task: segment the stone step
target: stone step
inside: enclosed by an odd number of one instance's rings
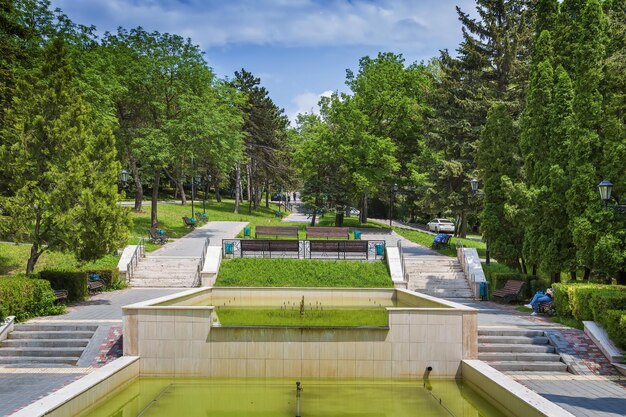
[[[524,336],[529,337],[544,336],[544,330],[528,329],[502,328],[478,328],[478,336]]]
[[[15,331],[88,331],[95,332],[99,325],[77,324],[59,324],[37,323],[33,323],[31,324],[17,324],[13,327]]]
[[[517,344],[488,344],[478,343],[478,353],[491,352],[508,352],[531,353],[555,353],[555,348],[550,345],[539,345]]]
[[[88,339],[92,337],[93,333],[92,331],[14,331],[8,334],[8,339]]]
[[[5,347],[83,347],[83,348],[87,346],[90,339],[8,339],[0,342],[0,346]]]
[[[80,357],[84,349],[85,348],[69,347],[30,347],[26,348],[12,347],[5,347],[0,350],[0,356],[7,357],[21,356],[34,357],[38,356],[45,357],[51,356],[52,357]]]
[[[184,279],[173,280],[168,278],[162,278],[162,279],[153,277],[149,278],[137,278],[133,276],[129,284],[133,287],[163,287],[182,288],[193,287],[195,280],[195,276]]]
[[[548,338],[543,336],[536,337],[516,336],[478,336],[478,343],[483,344],[518,344],[537,345],[541,345],[548,344],[549,342]]]
[[[479,352],[478,358],[483,361],[490,362],[498,361],[499,362],[521,361],[530,362],[534,361],[541,362],[556,362],[560,361],[560,355],[552,353],[522,352]]]
[[[79,358],[80,357],[41,357],[37,356],[33,357],[23,356],[0,356],[0,364],[18,365],[31,364],[37,364],[39,367],[43,364],[57,365],[64,364],[75,365]]]
[[[492,367],[502,372],[518,372],[522,371],[539,372],[567,372],[567,364],[560,362],[541,362],[519,361],[497,361],[487,363]]]
[[[453,289],[469,289],[468,283],[465,281],[460,281],[440,282],[434,281],[436,282],[418,282],[414,283],[414,288],[427,289],[432,288]]]

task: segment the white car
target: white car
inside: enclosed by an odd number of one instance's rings
[[[429,231],[439,233],[454,233],[455,229],[455,224],[451,221],[447,219],[437,218],[427,223],[428,229]]]

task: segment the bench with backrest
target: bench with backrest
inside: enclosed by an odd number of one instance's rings
[[[257,226],[255,229],[255,238],[262,236],[272,236],[276,238],[280,236],[289,237],[293,237],[298,239],[298,226]]]
[[[509,279],[505,284],[503,288],[499,289],[493,291],[492,297],[501,299],[506,302],[510,302],[515,301],[521,296],[525,282],[523,281]]]
[[[331,238],[335,239],[340,238],[344,238],[349,239],[349,227],[306,227],[306,239],[315,238],[324,238],[328,239]]]
[[[314,254],[325,256],[332,255],[336,255],[338,259],[349,257],[355,257],[352,255],[362,255],[366,260],[368,257],[368,241],[355,240],[351,241],[323,240],[311,240],[309,243],[309,257],[312,259]]]
[[[184,222],[184,224],[192,229],[193,229],[197,226],[196,225],[195,221],[188,217],[184,216],[182,218]]]
[[[88,292],[91,294],[95,293],[96,291],[104,289],[104,283],[100,280],[99,279],[95,280],[89,279],[88,282]]]
[[[160,233],[158,229],[156,228],[149,228],[148,231],[151,242],[155,244],[164,244],[167,242],[168,238],[164,233]]]
[[[539,312],[544,313],[542,314],[552,315],[556,314],[556,310],[553,301],[547,301],[549,302],[545,302],[539,303]]]
[[[68,298],[68,291],[66,290],[53,290],[55,298],[55,302],[58,301],[67,302]]]
[[[241,255],[243,257],[252,255],[253,256],[272,257],[272,254],[279,255],[294,255],[298,257],[300,244],[298,240],[263,240],[259,239],[251,240],[245,239],[240,241]]]

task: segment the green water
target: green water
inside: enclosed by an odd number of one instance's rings
[[[80,415],[80,417],[171,417],[175,416],[194,417],[292,417],[296,415],[296,389],[295,380],[261,380],[181,379],[141,378],[124,387]],[[498,411],[460,381],[433,381],[427,389],[421,381],[339,381],[303,380],[300,402],[300,416],[305,417],[359,416],[368,417],[504,417]]]

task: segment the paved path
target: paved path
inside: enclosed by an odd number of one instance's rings
[[[211,246],[221,246],[222,239],[233,238],[249,223],[245,222],[221,221],[210,221],[181,238],[166,244],[161,248],[153,252],[149,253],[149,256],[171,256],[200,257],[205,239],[209,237]]]
[[[291,222],[306,223],[310,223],[311,219],[305,209],[303,203],[297,201],[292,203],[292,210],[290,214],[282,219],[283,222]]]

